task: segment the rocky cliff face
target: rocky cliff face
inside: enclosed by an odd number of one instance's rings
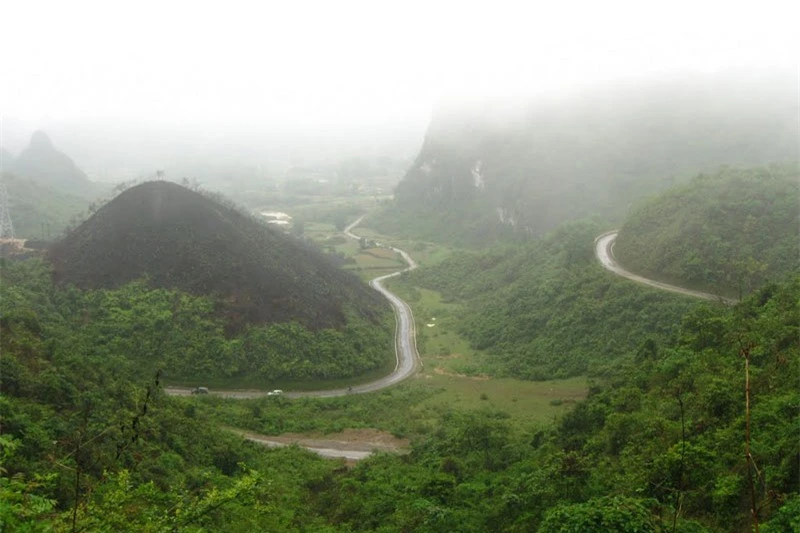
[[[611,218],[622,215],[633,200],[655,192],[702,171],[712,170],[721,165],[760,165],[776,161],[797,160],[798,126],[797,80],[778,76],[738,79],[723,76],[703,79],[677,80],[625,86],[609,86],[557,102],[528,106],[511,115],[488,111],[441,115],[433,119],[419,156],[397,188],[394,214],[446,218],[451,225],[480,218],[486,223],[512,228],[517,232],[542,233],[569,219],[597,214]]]

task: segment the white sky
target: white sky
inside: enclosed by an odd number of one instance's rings
[[[555,90],[586,82],[675,71],[712,71],[729,67],[785,67],[797,70],[799,45],[796,9],[790,3],[749,0],[631,2],[487,1],[479,3],[396,0],[357,2],[343,0],[217,1],[65,1],[7,0],[0,5],[3,27],[0,31],[0,114],[29,121],[72,119],[120,119],[155,122],[313,125],[352,125],[425,119],[437,101],[468,100]]]

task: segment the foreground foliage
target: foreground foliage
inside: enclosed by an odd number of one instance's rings
[[[8,531],[255,531],[750,531],[750,482],[764,531],[789,531],[797,521],[800,462],[798,414],[800,278],[766,287],[733,309],[706,303],[689,310],[671,335],[649,341],[629,359],[621,359],[584,401],[553,427],[517,426],[502,412],[479,410],[467,413],[439,410],[435,422],[421,426],[407,421],[413,447],[409,455],[378,454],[350,469],[296,448],[265,450],[224,430],[204,414],[215,409],[224,422],[226,405],[246,410],[276,432],[324,425],[337,416],[341,421],[365,419],[372,408],[367,397],[349,399],[230,403],[211,398],[168,398],[160,391],[160,375],[142,376],[123,343],[113,341],[104,328],[137,334],[122,309],[95,318],[91,298],[148,298],[136,285],[104,294],[57,291],[30,265],[3,268],[2,331],[2,471],[0,475],[0,521]],[[745,459],[744,346],[750,355],[752,410],[751,450],[758,470],[749,472]],[[376,395],[402,414],[402,404],[424,399],[404,389]],[[184,306],[202,306],[203,302],[189,299]]]

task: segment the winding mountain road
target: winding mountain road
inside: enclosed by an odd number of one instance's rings
[[[416,334],[412,311],[408,304],[383,286],[382,282],[418,267],[417,263],[403,250],[396,248],[390,248],[401,255],[407,264],[406,268],[391,274],[379,276],[370,281],[369,285],[384,296],[391,304],[395,312],[396,324],[395,350],[396,356],[396,365],[394,371],[386,376],[371,382],[346,388],[313,391],[287,392],[282,395],[289,398],[314,397],[325,398],[377,391],[395,384],[413,375],[421,365],[416,345]],[[210,394],[232,399],[249,399],[267,396],[269,392],[260,390],[231,390],[211,389]],[[164,387],[165,394],[176,396],[187,396],[191,394],[192,387]],[[364,219],[364,215],[345,228],[344,234],[358,241],[361,237],[351,232]]]
[[[726,303],[731,305],[737,303],[736,300],[705,292],[692,290],[677,286],[649,279],[626,270],[616,261],[613,252],[613,247],[618,234],[617,229],[598,236],[595,240],[595,254],[600,263],[608,270],[620,276],[636,282],[660,289],[693,297],[703,299]]]

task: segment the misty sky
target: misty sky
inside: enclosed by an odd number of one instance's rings
[[[791,2],[733,1],[695,2],[525,2],[345,1],[185,2],[35,1],[3,2],[0,41],[4,55],[0,69],[0,114],[28,121],[87,119],[119,119],[154,122],[302,125],[350,125],[426,120],[436,102],[528,95],[571,87],[581,83],[666,72],[713,71],[733,67],[782,67],[796,70],[800,43]]]

